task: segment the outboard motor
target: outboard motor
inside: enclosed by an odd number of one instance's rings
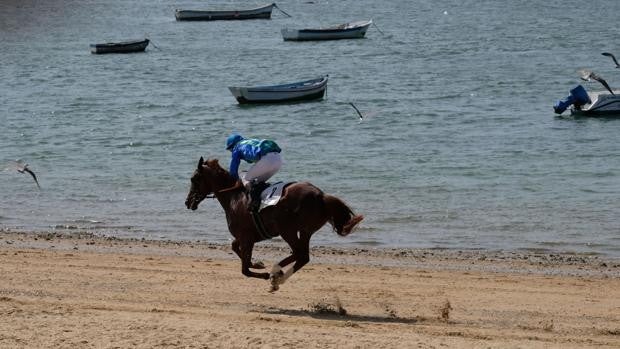
[[[574,105],[576,109],[586,104],[591,103],[591,101],[585,89],[580,85],[570,90],[570,94],[562,100],[558,101],[554,106],[555,113],[560,114],[566,110],[570,105]]]

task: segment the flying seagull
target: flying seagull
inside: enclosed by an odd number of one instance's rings
[[[591,79],[595,80],[599,82],[613,95],[614,95],[614,93],[610,87],[604,79],[594,73],[594,72],[586,70],[582,70],[581,72],[580,70],[581,79],[585,81],[591,81]]]
[[[26,173],[30,174],[34,180],[38,188],[40,189],[40,185],[39,184],[36,176],[34,172],[28,168],[28,164],[24,163],[20,161],[16,161],[12,163],[13,166],[18,172],[23,174]]]
[[[602,55],[606,56],[611,57],[611,58],[616,65],[616,68],[620,68],[620,65],[613,54],[607,52],[603,52]]]
[[[363,121],[363,119],[367,119],[374,116],[379,114],[380,111],[373,110],[366,112],[362,113],[352,102],[347,103],[352,106],[355,110],[359,117],[360,121]]]
[[[363,116],[362,114],[356,106],[351,102],[348,103],[355,109],[355,110],[359,116],[360,121],[363,120]]]

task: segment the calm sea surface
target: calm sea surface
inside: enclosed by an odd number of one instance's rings
[[[342,239],[326,228],[314,236],[313,244],[395,247],[569,251],[620,257],[620,119],[555,118],[551,105],[579,83],[577,68],[591,68],[615,87],[620,87],[620,72],[602,52],[620,53],[618,29],[619,0],[582,1],[572,0],[526,1],[497,0],[422,1],[414,0],[278,1],[292,19],[274,9],[272,20],[205,22],[176,22],[174,9],[251,8],[261,2],[145,1],[0,1],[0,161],[4,164],[21,158],[37,173],[42,188],[39,192],[30,177],[8,169],[0,171],[0,228],[32,230],[83,231],[126,237],[226,242],[230,239],[222,209],[215,200],[207,200],[194,213],[183,207],[190,176],[200,156],[219,158],[226,167],[230,156],[222,146],[229,132],[274,139],[282,146],[286,163],[275,180],[309,180],[329,193],[339,196],[367,218],[353,235]],[[327,98],[313,103],[239,107],[226,86],[290,82],[326,74],[330,76]],[[364,39],[328,42],[283,42],[279,31],[283,27],[314,27],[370,18],[376,22]],[[124,55],[91,55],[90,43],[145,38],[153,40],[145,53]],[[370,115],[360,122],[349,102]],[[602,89],[595,83],[583,83],[587,89]]]

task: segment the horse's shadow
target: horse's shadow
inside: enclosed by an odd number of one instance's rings
[[[395,316],[390,314],[385,316],[377,315],[361,315],[345,313],[330,310],[324,311],[311,310],[287,309],[274,307],[270,307],[265,309],[255,309],[254,312],[275,315],[283,315],[301,317],[309,317],[324,320],[339,321],[385,323],[390,323],[413,324],[424,320],[417,317],[412,318]]]

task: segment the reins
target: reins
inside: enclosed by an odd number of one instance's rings
[[[237,180],[234,186],[220,190],[217,192],[219,193],[231,191],[240,188],[242,186],[241,181]]]
[[[232,191],[237,189],[243,186],[243,184],[241,184],[241,181],[236,181],[235,185],[234,185],[231,187],[230,187],[217,191],[217,193],[222,193]],[[207,198],[216,198],[215,192],[211,194],[208,194],[204,197]]]

